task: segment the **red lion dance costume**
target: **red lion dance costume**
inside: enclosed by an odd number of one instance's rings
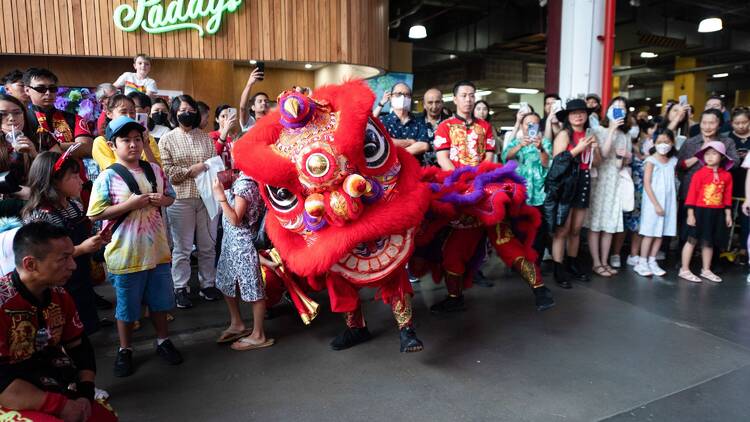
[[[543,285],[531,244],[541,219],[535,209],[525,204],[526,194],[523,180],[514,172],[515,166],[486,163],[449,172],[420,168],[418,162],[404,149],[395,147],[381,123],[370,115],[375,96],[362,81],[353,81],[337,86],[327,86],[316,91],[314,99],[294,91],[287,91],[279,97],[277,110],[263,118],[235,144],[233,154],[238,168],[258,182],[269,211],[265,228],[288,270],[306,278],[314,290],[328,289],[332,311],[344,313],[347,329],[330,343],[335,350],[351,347],[370,338],[361,309],[358,290],[364,287],[377,288],[379,297],[391,306],[400,331],[401,352],[416,352],[423,348],[412,326],[411,287],[405,267],[413,252],[418,226],[420,243],[428,243],[439,229],[464,214],[476,218],[487,230],[498,255],[517,271],[538,292],[550,293]],[[316,311],[306,311],[303,296],[296,307],[306,323]]]
[[[329,86],[317,90],[314,99],[297,92],[287,91],[279,97],[277,110],[260,120],[234,147],[233,152],[238,168],[258,182],[269,211],[266,221],[266,230],[287,267],[296,274],[306,277],[314,289],[327,288],[333,312],[345,313],[347,329],[332,341],[331,346],[337,350],[350,347],[371,338],[361,311],[358,290],[363,287],[377,288],[379,297],[391,306],[399,328],[402,352],[420,351],[423,347],[412,326],[411,297],[412,291],[405,268],[414,248],[414,234],[428,207],[430,195],[428,185],[421,182],[419,163],[403,149],[395,147],[381,123],[371,117],[371,107],[375,99],[371,90],[360,80],[337,86]]]
[[[541,216],[535,208],[526,204],[525,180],[515,172],[517,162],[511,161],[505,165],[484,162],[477,166],[460,167],[452,171],[444,171],[433,167],[424,170],[423,180],[430,184],[433,195],[428,216],[423,223],[417,236],[418,249],[410,269],[419,276],[431,267],[435,281],[445,278],[448,298],[431,307],[431,311],[438,313],[464,310],[462,290],[472,286],[472,274],[479,266],[484,255],[484,244],[473,248],[486,234],[494,250],[507,267],[513,268],[532,289],[537,309],[541,311],[551,308],[554,304],[551,293],[544,285],[533,244],[536,233],[541,223]],[[463,269],[461,273],[454,273],[448,269],[458,267]],[[437,262],[441,256],[444,262]]]

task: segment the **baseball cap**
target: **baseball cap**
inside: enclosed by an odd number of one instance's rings
[[[107,141],[112,141],[114,137],[128,133],[132,130],[137,130],[141,133],[145,132],[145,128],[135,120],[127,116],[120,116],[109,123],[106,128],[105,137]]]

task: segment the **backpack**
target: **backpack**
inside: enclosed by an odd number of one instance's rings
[[[123,165],[119,163],[114,163],[108,167],[121,177],[125,182],[132,193],[138,195],[142,194],[136,181],[131,172]],[[148,181],[151,185],[152,193],[157,193],[158,187],[155,174],[150,163],[139,159],[139,165],[144,172]],[[112,232],[113,234],[127,217],[130,212],[127,212],[118,218],[112,228]]]

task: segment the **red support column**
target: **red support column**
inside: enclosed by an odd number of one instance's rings
[[[602,108],[607,107],[612,96],[613,63],[614,55],[615,22],[616,4],[616,0],[606,0],[604,38],[604,45],[602,75]]]
[[[547,6],[547,25],[546,56],[545,87],[545,93],[558,93],[559,87],[560,57],[561,28],[562,12],[562,0],[549,0]]]

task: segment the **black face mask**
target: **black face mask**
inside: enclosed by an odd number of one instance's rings
[[[177,114],[177,119],[180,124],[188,127],[195,128],[199,126],[200,122],[200,114],[196,112],[185,112]]]
[[[156,112],[151,115],[151,118],[156,125],[168,126],[168,114],[164,112]]]

